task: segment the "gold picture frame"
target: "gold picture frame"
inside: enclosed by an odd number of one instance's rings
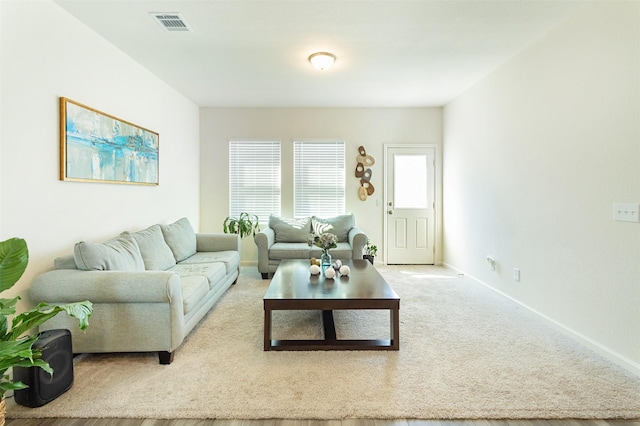
[[[129,122],[64,97],[60,97],[60,180],[69,181],[148,185],[159,185],[159,134]]]

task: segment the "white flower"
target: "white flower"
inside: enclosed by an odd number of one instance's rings
[[[314,238],[314,244],[322,249],[326,251],[332,248],[336,248],[337,246],[338,239],[336,235],[331,233],[324,233],[319,236],[315,235]]]

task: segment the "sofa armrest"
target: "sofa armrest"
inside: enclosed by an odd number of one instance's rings
[[[348,238],[350,244],[352,248],[352,259],[362,259],[363,257],[364,247],[366,246],[368,239],[367,235],[359,228],[355,227],[349,231]]]
[[[182,302],[181,280],[178,274],[166,271],[93,271],[71,270],[52,270],[35,277],[29,290],[31,299],[36,303],[42,302],[57,303],[71,303],[86,300],[96,303],[163,303]]]
[[[275,232],[271,227],[266,227],[255,235],[254,240],[259,250],[262,248],[269,249],[275,242]]]
[[[196,233],[196,251],[199,252],[235,251],[240,251],[240,236],[237,234],[215,233]]]
[[[275,232],[271,227],[266,227],[255,235],[254,240],[257,247],[258,253],[258,270],[262,273],[269,273],[269,250],[271,246],[275,243]]]

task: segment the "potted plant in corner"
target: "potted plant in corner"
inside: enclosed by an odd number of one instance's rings
[[[368,239],[365,248],[365,254],[363,255],[363,259],[367,259],[373,266],[374,263],[374,259],[377,253],[377,246],[372,244]]]
[[[51,374],[55,373],[47,362],[43,360],[40,348],[33,348],[33,344],[37,341],[38,335],[26,335],[27,332],[63,311],[78,319],[80,328],[84,330],[88,325],[88,319],[92,313],[93,309],[92,303],[88,301],[59,305],[39,304],[31,310],[16,315],[16,305],[20,297],[9,299],[0,298],[0,423],[4,424],[5,414],[5,393],[10,390],[24,389],[28,386],[19,381],[13,381],[7,373],[9,369],[15,366],[22,367],[39,367]],[[28,249],[25,240],[20,238],[12,238],[0,243],[0,292],[10,289],[19,279],[25,271],[28,261]],[[11,321],[11,327],[9,327],[9,316],[15,315]]]
[[[226,218],[223,224],[223,229],[224,233],[232,233],[239,234],[241,238],[250,235],[255,236],[256,233],[260,231],[258,216],[244,212],[235,218],[230,216]]]

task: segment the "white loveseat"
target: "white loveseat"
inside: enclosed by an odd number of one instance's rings
[[[90,300],[95,308],[86,332],[80,331],[68,315],[60,314],[46,322],[40,329],[69,329],[72,334],[73,353],[126,352],[158,352],[161,365],[171,363],[175,351],[194,327],[209,311],[224,293],[238,279],[240,262],[239,251],[240,238],[235,234],[196,234],[187,219],[183,218],[172,224],[152,226],[137,232],[124,232],[117,237],[104,243],[80,242],[75,245],[74,254],[55,259],[54,269],[36,277],[30,289],[30,296],[34,302],[65,303],[81,300]]]

